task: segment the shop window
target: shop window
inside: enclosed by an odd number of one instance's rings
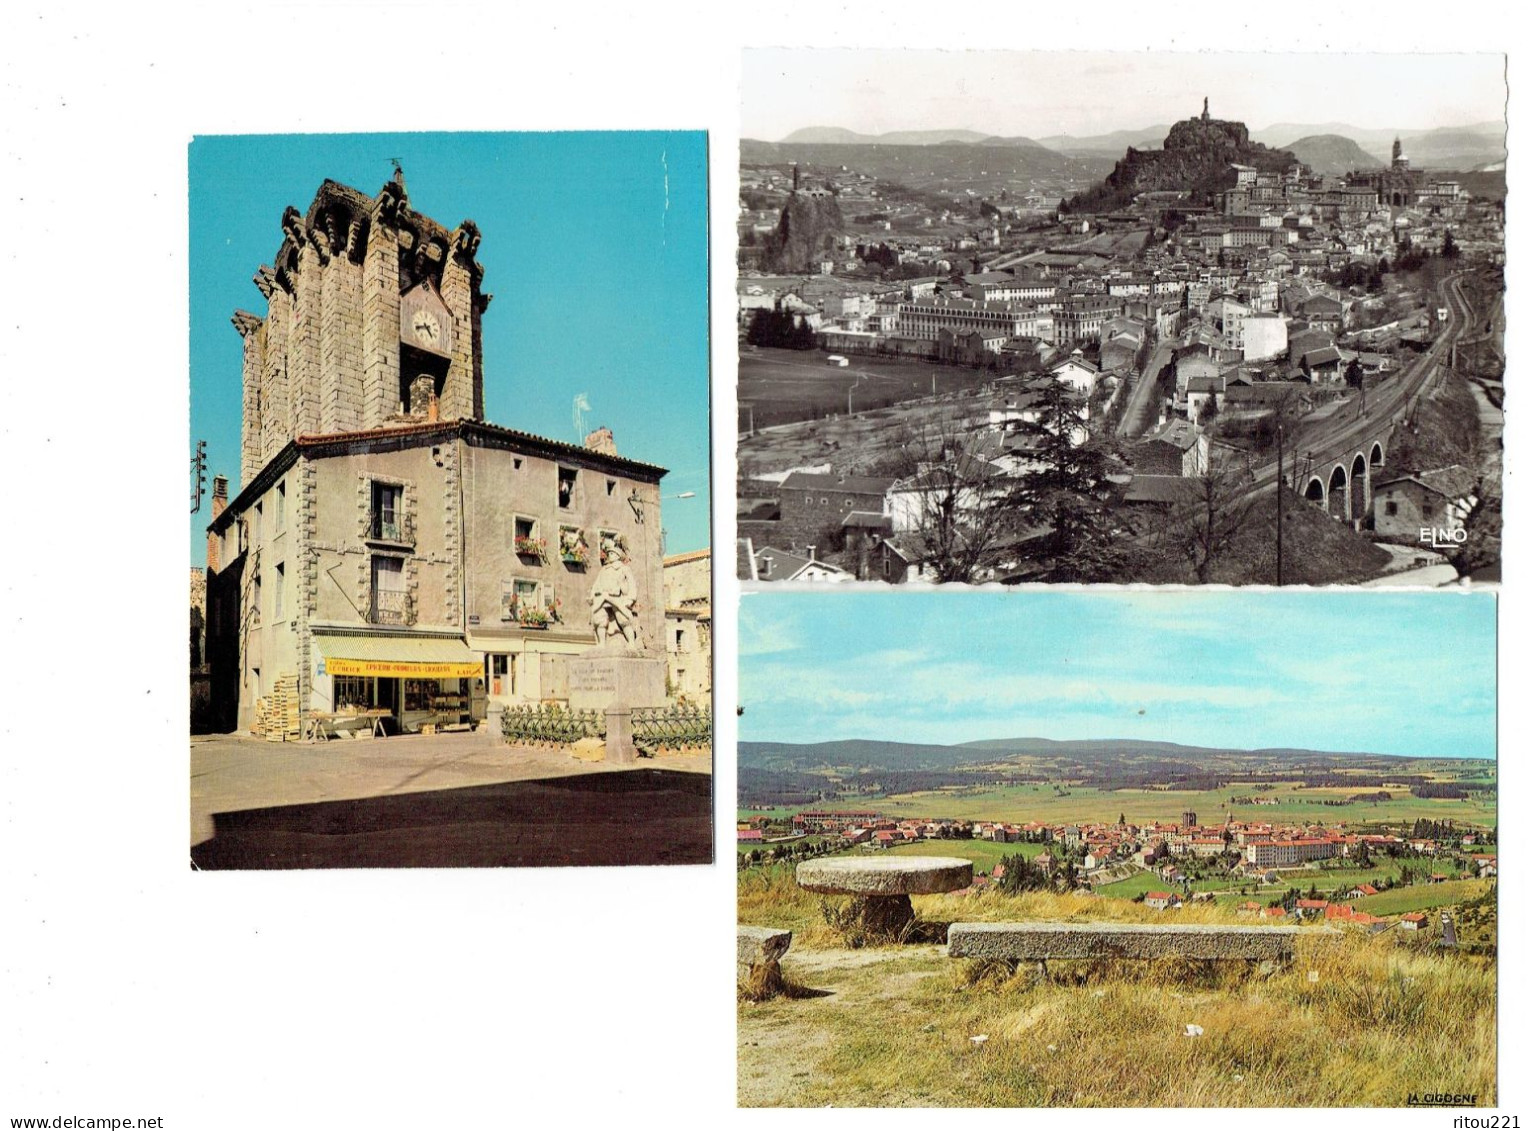
[[[404,711],[433,711],[437,709],[438,700],[442,699],[441,680],[409,679],[404,681]]]
[[[577,487],[577,470],[559,467],[558,472],[558,506],[562,509],[568,509],[574,507],[576,503]]]
[[[352,710],[367,710],[376,704],[376,681],[375,677],[351,676],[334,676],[333,709],[337,712]]]
[[[402,558],[378,556],[372,559],[370,622],[381,624],[405,624],[406,594]]]

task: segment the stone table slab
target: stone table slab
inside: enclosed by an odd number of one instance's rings
[[[886,856],[877,858],[835,858],[803,862],[796,867],[796,882],[806,890],[823,893],[874,896],[902,896],[950,892],[970,886],[973,876],[973,862],[945,857]]]

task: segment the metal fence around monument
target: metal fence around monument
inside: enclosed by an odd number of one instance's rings
[[[502,733],[508,743],[539,743],[568,744],[584,738],[604,738],[606,730],[603,712],[592,710],[568,710],[555,706],[536,705],[505,708],[502,715]]]
[[[675,705],[661,708],[635,708],[632,712],[633,741],[640,746],[670,748],[710,745],[712,734],[710,711],[694,706]]]

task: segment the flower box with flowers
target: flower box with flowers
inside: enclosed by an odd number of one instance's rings
[[[528,606],[519,609],[517,615],[521,627],[535,629],[547,629],[549,622],[549,617],[546,611]]]
[[[581,541],[577,542],[565,543],[561,548],[561,556],[564,563],[582,567],[588,564],[590,555],[588,547]]]
[[[539,560],[545,560],[547,551],[545,539],[533,536],[517,535],[514,540],[515,551],[518,555]]]

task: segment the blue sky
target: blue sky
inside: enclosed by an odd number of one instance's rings
[[[740,618],[740,739],[801,742],[853,738],[955,743],[987,738],[1129,738],[1245,748],[1280,746],[1424,756],[1495,757],[1496,603],[1492,594],[1343,591],[939,591],[918,593],[777,592],[743,596]]]
[[[587,426],[610,425],[622,455],[665,467],[663,519],[670,554],[700,548],[710,543],[708,293],[706,135],[700,132],[478,134],[474,133],[228,136],[197,137],[189,146],[191,441],[207,439],[210,474],[228,474],[232,494],[238,493],[242,342],[229,320],[236,307],[264,315],[264,299],[251,281],[257,267],[271,262],[281,243],[280,216],[287,204],[305,212],[326,177],[374,194],[392,174],[391,157],[402,162],[412,207],[450,228],[470,217],[482,231],[483,288],[495,296],[483,320],[486,415],[491,422],[568,442],[583,440],[574,427],[573,398],[583,392],[590,404]],[[208,508],[190,521],[191,564],[203,564]]]

